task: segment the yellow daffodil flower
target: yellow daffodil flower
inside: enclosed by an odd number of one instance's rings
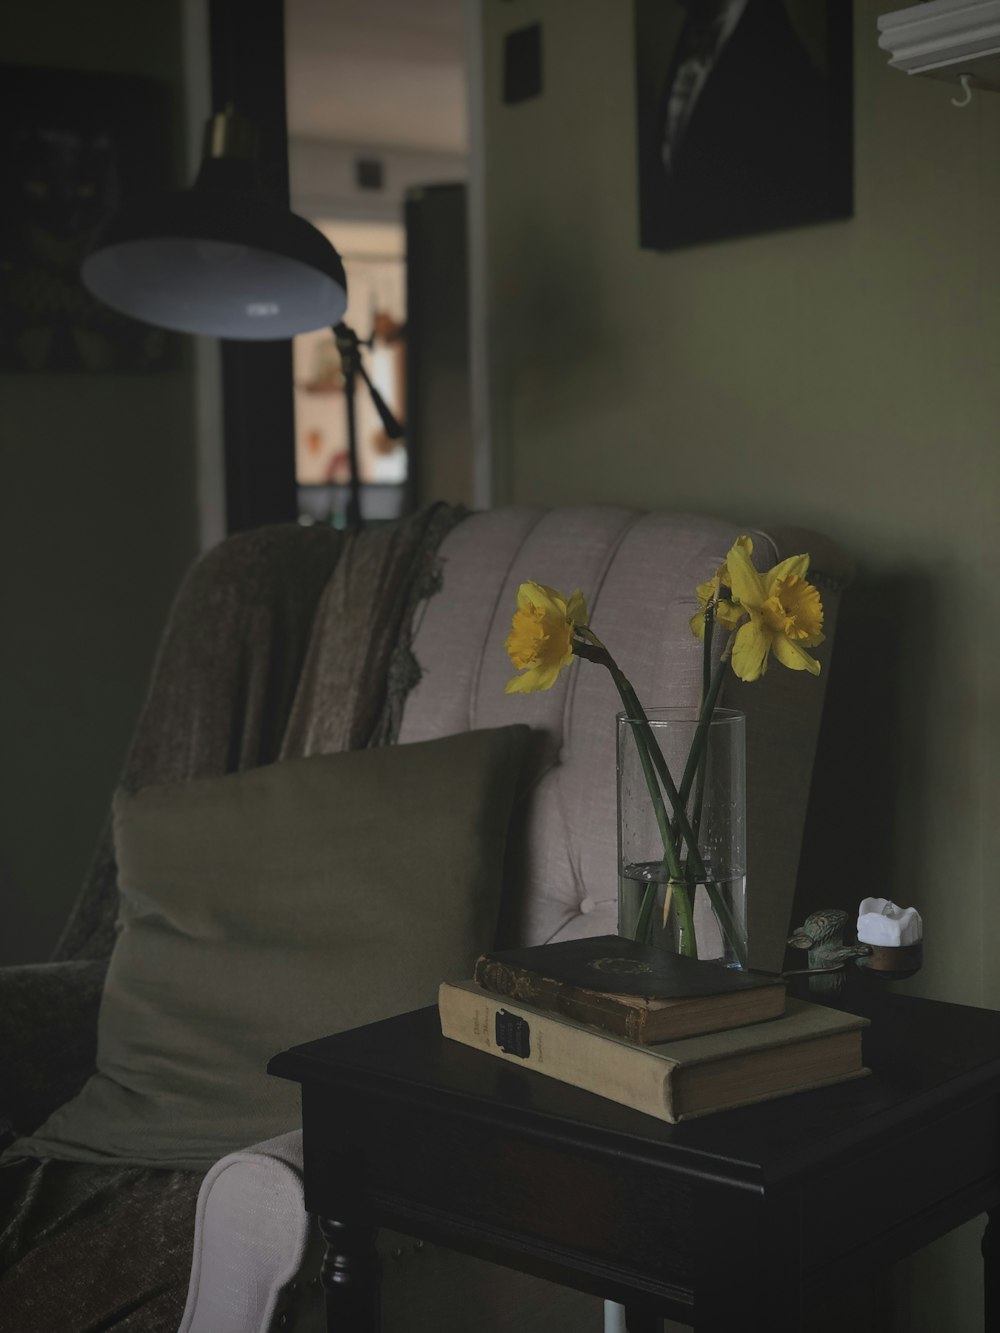
[[[747,682],[757,680],[765,672],[770,652],[786,667],[819,675],[821,664],[805,650],[822,642],[823,610],[818,590],[805,579],[809,564],[808,554],[790,557],[762,574],[751,563],[748,550],[737,542],[727,555],[727,563],[733,592],[742,609],[749,614],[749,620],[738,629],[733,645],[732,664],[736,675]]]
[[[554,589],[534,582],[524,582],[518,590],[518,608],[513,618],[511,630],[505,641],[505,648],[513,664],[521,673],[508,681],[505,687],[505,693],[529,693],[550,689],[555,683],[562,669],[573,661],[573,628],[587,623],[587,608],[582,593],[576,590],[568,600]]]
[[[715,621],[729,632],[736,629],[746,614],[743,608],[722,595],[723,590],[731,591],[732,585],[727,559],[718,568],[714,577],[695,587],[700,606],[688,623],[693,633],[699,640],[704,640],[705,630],[705,610],[710,603],[715,602]],[[737,539],[736,546],[742,549],[749,555],[752,551],[752,541],[747,535]]]

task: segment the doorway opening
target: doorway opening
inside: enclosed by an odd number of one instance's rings
[[[362,381],[355,396],[361,515],[365,522],[388,520],[431,500],[467,501],[472,484],[452,468],[435,466],[436,454],[455,455],[449,440],[450,418],[460,414],[452,400],[446,411],[436,386],[455,377],[454,359],[437,326],[456,318],[456,303],[438,299],[439,293],[466,287],[466,273],[437,270],[438,254],[425,243],[429,206],[413,204],[441,186],[464,187],[469,175],[469,90],[466,0],[285,0],[286,97],[291,208],[323,231],[341,254],[347,276],[349,305],[343,320],[360,337],[362,365],[405,432],[402,442],[389,439]],[[332,331],[323,329],[294,339],[295,470],[300,521],[346,526],[350,488],[347,406],[339,357]],[[462,324],[460,342],[468,356],[468,303],[457,311]],[[471,424],[466,426],[466,473],[471,477]],[[452,249],[465,257],[464,233]],[[467,363],[458,370],[468,384]]]

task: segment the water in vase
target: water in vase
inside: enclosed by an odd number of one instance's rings
[[[713,888],[710,894],[705,880],[696,884],[693,909],[696,957],[738,967],[746,957],[747,924],[746,917],[746,876],[741,875],[711,881]],[[667,873],[663,861],[626,863],[620,877],[618,934],[635,939],[641,911],[648,894],[652,893],[653,900],[645,942],[677,952],[686,952],[683,927],[674,902],[664,922]]]

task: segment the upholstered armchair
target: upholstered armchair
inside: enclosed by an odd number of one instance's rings
[[[502,857],[497,856],[497,940],[527,944],[616,931],[615,692],[605,673],[580,662],[547,694],[505,696],[510,667],[502,648],[519,583],[528,578],[587,595],[592,621],[649,706],[697,704],[701,663],[688,626],[696,585],[711,575],[738,534],[750,533],[759,568],[805,550],[824,600],[826,642],[815,651],[824,668],[818,679],[774,666],[754,685],[728,679],[722,703],[747,713],[749,933],[752,964],[780,969],[790,922],[811,774],[841,591],[850,578],[850,563],[835,544],[817,534],[688,515],[588,506],[555,509],[503,508],[463,517],[438,506],[396,526],[346,538],[322,529],[275,528],[231,539],[196,565],[175,604],[123,778],[125,796],[319,755],[384,745],[424,745],[461,734],[526,726]],[[293,1112],[261,1141],[254,1118],[227,1126],[231,1145],[207,1171],[90,1151],[59,1171],[91,1173],[83,1193],[100,1193],[95,1178],[117,1172],[117,1192],[144,1191],[162,1252],[155,1282],[134,1281],[131,1312],[111,1317],[105,1328],[170,1329],[182,1315],[182,1333],[248,1333],[252,1330],[323,1327],[318,1274],[322,1245],[302,1205],[300,1141]],[[55,962],[1,974],[0,1055],[0,1110],[15,1141],[0,1169],[0,1227],[17,1211],[17,1188],[46,1161],[46,1118],[82,1087],[93,1069],[101,985],[120,927],[115,842],[109,829]],[[383,1237],[385,1330],[464,1329],[462,1312],[474,1304],[478,1329],[599,1329],[600,1303],[391,1234]],[[324,1031],[305,1029],[296,1041],[399,1011],[398,972],[413,968],[405,1005],[433,1003],[444,955],[422,976],[419,957],[371,967],[364,1009],[322,1016]],[[6,1282],[19,1300],[18,1269],[42,1266],[45,1250],[22,1242],[22,1255],[8,1242]],[[72,1261],[64,1244],[52,1280],[69,1282]],[[451,968],[460,974],[470,941],[464,937]],[[101,1025],[115,997],[105,996]],[[54,1206],[70,1206],[64,1188]]]

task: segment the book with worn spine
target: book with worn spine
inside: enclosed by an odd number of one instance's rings
[[[438,1004],[442,1035],[480,1051],[672,1123],[865,1076],[861,1038],[868,1019],[816,1004],[789,998],[783,1016],[749,1026],[645,1046],[557,1014],[487,992],[473,981],[441,984]]]
[[[718,963],[694,959],[611,935],[607,935],[484,954],[476,962],[473,980],[485,989],[638,1042],[656,1042],[773,1019],[784,1011],[786,987],[781,977],[766,973],[724,967]]]

